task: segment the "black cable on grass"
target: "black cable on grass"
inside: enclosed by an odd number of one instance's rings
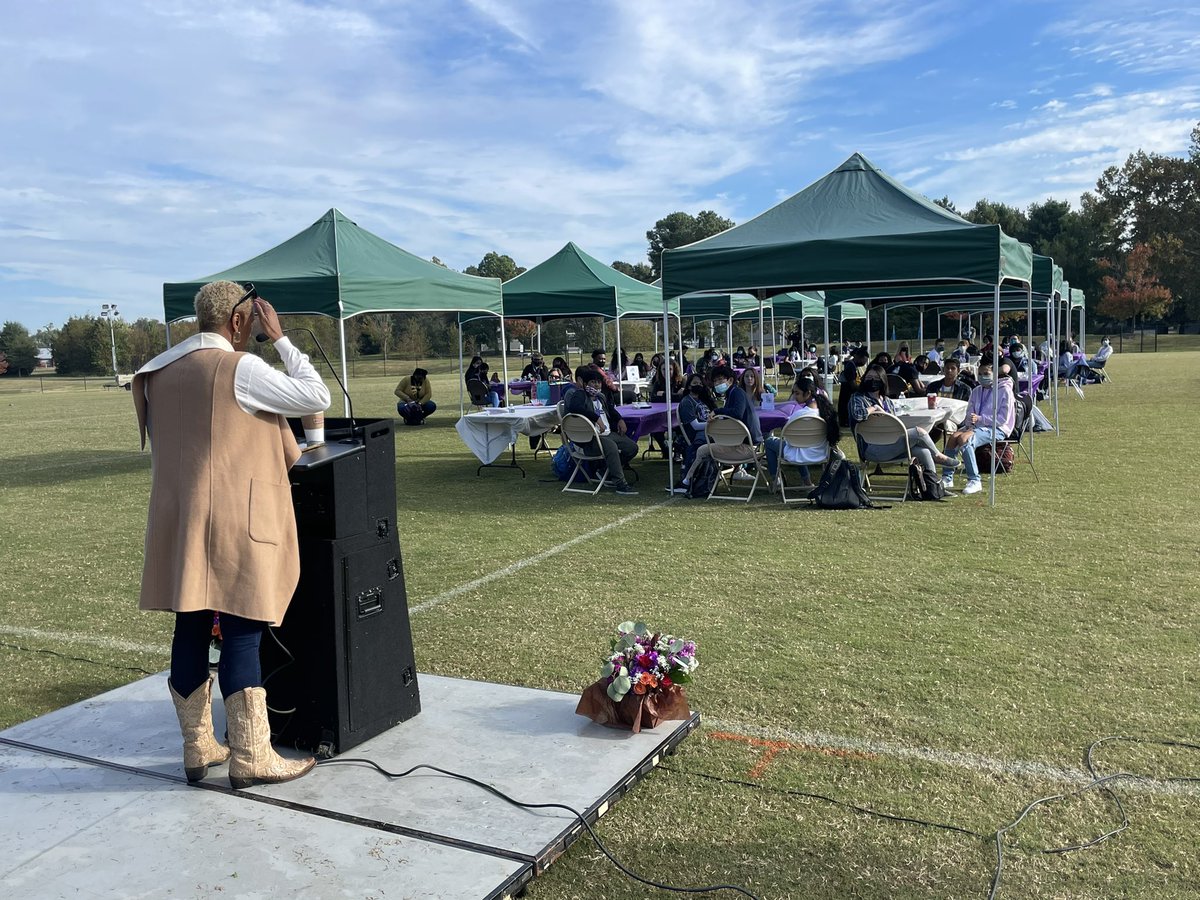
[[[340,764],[359,764],[368,766],[390,779],[402,778],[422,769],[428,770],[469,783],[516,807],[527,809],[557,809],[570,813],[582,824],[597,847],[613,866],[629,878],[645,885],[666,891],[691,894],[713,893],[720,891],[732,891],[754,900],[758,900],[757,896],[738,886],[725,884],[697,887],[680,887],[658,882],[635,873],[619,861],[603,843],[582,814],[566,804],[549,802],[543,803],[530,803],[519,801],[505,794],[493,786],[472,777],[427,764],[417,764],[402,772],[390,772],[372,760],[365,758],[335,758],[316,762],[319,767]]]
[[[119,671],[126,671],[149,675],[157,674],[139,667],[123,666],[82,657],[68,655],[52,650],[37,648],[32,648],[0,641],[0,648],[32,653],[37,653],[51,656],[66,660],[86,663]]]
[[[760,783],[674,768],[661,763],[658,768],[669,772],[772,793],[819,800],[866,815],[892,821],[943,830],[988,841],[995,841],[996,860],[987,895],[988,900],[994,900],[998,896],[1004,862],[1003,840],[1006,834],[1017,827],[1036,807],[1059,800],[1072,799],[1092,790],[1102,790],[1113,802],[1120,817],[1120,824],[1097,836],[1075,844],[1041,848],[1016,847],[1028,852],[1044,854],[1064,854],[1097,846],[1127,829],[1131,824],[1121,799],[1109,784],[1124,779],[1163,783],[1200,783],[1200,776],[1184,776],[1157,778],[1135,773],[1123,772],[1101,775],[1096,768],[1093,757],[1096,748],[1104,743],[1116,741],[1195,750],[1200,750],[1200,745],[1179,741],[1113,735],[1101,738],[1088,744],[1083,761],[1092,780],[1073,791],[1036,799],[1027,804],[1015,818],[995,831],[987,834],[955,825],[882,812],[853,802],[795,789],[771,787]]]

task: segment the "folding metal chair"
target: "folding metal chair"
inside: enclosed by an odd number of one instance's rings
[[[723,470],[713,484],[707,499],[713,499],[719,483],[725,482],[730,494],[714,498],[724,500],[736,500],[750,502],[762,476],[763,458],[757,448],[752,445],[749,430],[741,420],[719,415],[709,419],[705,429],[706,438],[712,459],[719,469],[731,466],[735,469],[744,464],[753,464],[755,470],[754,479],[747,496],[741,497],[733,494],[732,480],[726,480]],[[745,447],[751,448],[752,454],[747,457]]]
[[[827,427],[824,419],[816,416],[810,416],[796,419],[785,424],[780,433],[781,443],[778,466],[781,499],[784,504],[806,501],[808,496],[788,498],[786,492],[787,486],[784,471],[784,466],[824,465],[830,458],[832,451],[827,438]],[[810,449],[823,448],[824,458],[814,463],[804,463],[792,462],[784,458],[784,451],[789,448],[794,449]]]
[[[596,495],[609,477],[599,433],[594,424],[585,417],[577,413],[570,413],[563,416],[561,428],[564,439],[567,443],[569,456],[576,462],[562,492],[575,492]],[[587,485],[595,484],[594,489],[574,487],[576,477],[581,475]],[[592,475],[585,463],[599,462],[599,476]],[[586,451],[585,446],[592,446],[594,450]]]
[[[899,497],[879,497],[879,499],[893,499],[903,503],[908,497],[908,467],[912,459],[912,454],[908,438],[907,429],[899,419],[890,413],[881,412],[871,414],[855,428],[856,443],[862,463],[863,481],[865,490],[872,491],[868,469],[873,464],[878,467],[887,464],[899,463],[903,466],[904,494]],[[903,442],[903,451],[888,459],[868,459],[867,452],[871,446],[890,446]]]

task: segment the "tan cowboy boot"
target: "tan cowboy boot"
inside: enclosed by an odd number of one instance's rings
[[[275,753],[270,742],[270,730],[267,712],[265,688],[249,687],[225,699],[227,718],[227,734],[232,755],[229,771],[230,784],[238,790],[257,784],[286,782],[304,775],[314,767],[316,761],[311,757],[298,760],[286,759]]]
[[[181,697],[168,680],[168,684],[179,722],[183,738],[183,749],[185,773],[189,783],[199,781],[205,777],[209,765],[225,763],[230,758],[230,750],[214,738],[211,710],[211,691],[212,681],[211,676],[187,698]]]

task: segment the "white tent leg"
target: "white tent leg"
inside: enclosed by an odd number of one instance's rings
[[[500,316],[500,340],[502,356],[502,360],[503,378],[506,390],[510,379],[507,360],[507,342],[504,318]]]
[[[342,379],[342,384],[348,384],[346,346],[344,320],[339,313],[339,333],[340,355],[340,363]],[[348,395],[343,396],[344,415],[348,418],[350,417],[350,409],[349,405],[350,401]]]
[[[463,350],[462,327],[462,322],[459,320],[458,335],[459,373],[459,383],[460,419],[465,413],[465,400],[464,395],[465,377],[465,373],[463,365]]]
[[[883,309],[883,352],[888,352],[889,341],[888,324],[888,307],[885,305]]]
[[[167,349],[170,349],[172,345],[171,332],[171,323],[167,322],[165,326],[166,346]]]
[[[998,363],[1000,358],[999,331],[1000,299],[1000,281],[998,277],[995,288],[994,299],[992,369],[994,384],[998,374]],[[993,427],[991,442],[991,466],[993,470],[991,474],[989,492],[989,506],[995,507],[996,473],[997,466],[996,451],[997,443],[995,429]],[[998,390],[992,389],[992,423],[995,424],[998,413]]]

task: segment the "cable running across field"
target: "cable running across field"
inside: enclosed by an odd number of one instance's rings
[[[77,656],[68,655],[52,650],[37,648],[32,648],[0,641],[0,648],[32,653],[44,654],[66,660],[81,662],[112,669],[119,671],[125,671],[138,673],[149,676],[156,674],[139,667],[124,666]]]
[[[429,764],[417,764],[402,772],[390,772],[372,760],[365,758],[335,758],[316,762],[319,767],[341,764],[355,764],[369,766],[390,780],[399,779],[423,769],[428,770],[469,783],[516,807],[526,809],[555,809],[568,812],[582,824],[597,847],[612,865],[628,877],[642,884],[662,890],[679,893],[697,894],[732,891],[754,900],[758,900],[757,896],[738,886],[725,884],[697,887],[680,887],[658,882],[635,873],[619,861],[603,843],[583,814],[566,804],[549,802],[541,803],[530,803],[519,801],[505,794],[493,786],[472,777],[440,768]]]
[[[796,789],[771,787],[760,783],[680,769],[660,763],[659,768],[667,772],[765,792],[817,800],[848,809],[860,814],[897,822],[952,832],[995,843],[996,862],[989,885],[987,900],[995,900],[999,893],[1004,863],[1004,837],[1021,823],[1035,808],[1055,801],[1072,799],[1092,790],[1101,790],[1114,802],[1121,820],[1117,826],[1098,836],[1070,845],[1042,848],[1025,848],[1017,843],[1016,848],[1042,854],[1064,854],[1094,847],[1121,833],[1129,827],[1130,821],[1119,796],[1109,785],[1120,780],[1149,781],[1163,783],[1200,783],[1200,776],[1180,776],[1157,779],[1139,773],[1121,772],[1104,775],[1099,773],[1093,759],[1096,748],[1108,742],[1123,742],[1200,751],[1200,745],[1180,741],[1113,735],[1094,740],[1086,749],[1083,762],[1092,780],[1075,790],[1036,799],[1028,803],[1015,818],[989,834],[956,825],[878,811],[851,801],[842,800],[826,795]]]

